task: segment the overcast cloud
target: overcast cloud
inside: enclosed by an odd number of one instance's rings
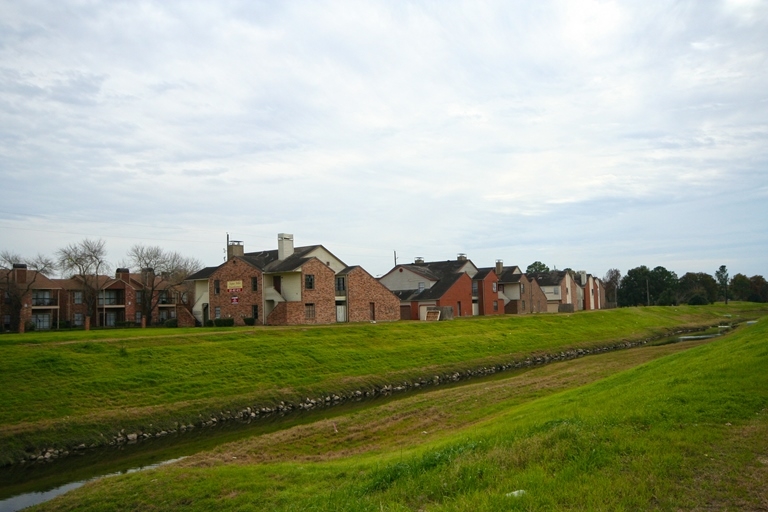
[[[768,1],[625,1],[258,2],[0,1],[0,247],[28,255],[48,253],[84,237],[105,238],[114,265],[133,243],[158,244],[216,265],[222,261],[226,234],[245,243],[246,252],[275,248],[277,232],[294,233],[297,245],[321,243],[349,264],[360,264],[376,276],[392,267],[394,249],[403,263],[415,257],[450,260],[463,251],[479,266],[492,266],[497,258],[524,267],[535,260],[603,275],[607,269],[662,265],[675,272],[714,271],[721,264],[748,275],[768,274]]]

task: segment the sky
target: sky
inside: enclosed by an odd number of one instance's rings
[[[53,257],[58,249],[86,238],[105,240],[113,270],[134,244],[159,245],[215,266],[224,261],[227,235],[244,243],[246,252],[276,248],[278,233],[293,233],[296,245],[322,244],[349,265],[360,265],[377,277],[401,262],[454,259],[463,252],[479,267],[545,262],[550,268],[584,270],[601,278],[609,268],[663,267],[676,272],[714,272],[722,263],[734,274],[768,274],[768,2],[744,0],[548,1],[196,1],[0,0],[0,248],[31,257],[39,253]]]

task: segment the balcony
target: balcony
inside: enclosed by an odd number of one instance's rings
[[[31,300],[32,307],[49,307],[57,305],[57,301],[55,298],[45,297],[33,297]]]
[[[99,298],[98,302],[98,306],[124,306],[124,301],[119,297],[106,297],[104,298]]]

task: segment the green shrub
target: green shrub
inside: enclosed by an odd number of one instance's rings
[[[210,319],[208,320],[206,320],[205,325],[207,327],[213,327],[214,325],[214,320]]]
[[[251,317],[244,317],[243,320],[245,324],[246,325],[251,326],[255,325],[255,318]]]
[[[214,325],[218,327],[233,326],[234,326],[234,318],[220,318],[214,320]]]
[[[698,294],[691,297],[688,302],[689,305],[707,305],[710,303],[709,302],[706,297]]]
[[[165,320],[164,324],[163,322],[164,327],[178,327],[178,322],[177,318],[170,318],[172,319]]]
[[[34,322],[30,321],[26,321],[25,324],[25,331],[28,332],[35,331],[36,326]]]

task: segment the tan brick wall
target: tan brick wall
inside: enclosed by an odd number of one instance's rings
[[[252,306],[256,305],[259,309],[259,318],[256,323],[264,323],[263,301],[262,297],[263,285],[263,277],[261,271],[241,258],[235,257],[226,262],[209,277],[209,314],[211,319],[215,319],[215,307],[221,307],[221,318],[235,318],[235,325],[245,325],[243,318],[252,316]],[[228,292],[227,287],[227,281],[243,280],[243,291],[235,292]],[[214,280],[220,280],[220,291],[218,295],[214,294]],[[251,277],[257,277],[257,290],[253,291],[251,285]],[[238,298],[238,304],[232,304],[233,296]]]
[[[511,314],[523,314],[547,312],[547,297],[541,289],[536,280],[530,280],[523,276],[520,281],[524,285],[524,289],[521,293],[521,299],[510,301],[505,308],[505,312]]]
[[[347,313],[349,322],[362,322],[374,320],[371,316],[371,303],[373,303],[375,312],[375,321],[394,321],[400,319],[400,300],[377,280],[360,267],[351,270],[347,275]]]

